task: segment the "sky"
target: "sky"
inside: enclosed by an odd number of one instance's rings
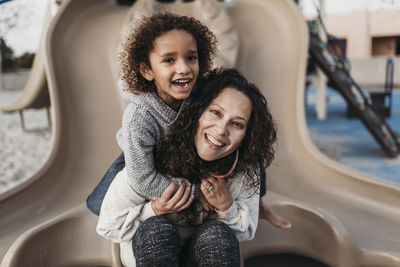
[[[0,36],[4,38],[8,46],[12,48],[16,57],[26,52],[36,52],[41,36],[48,0],[13,0],[0,5]],[[18,12],[18,19],[15,25],[12,29],[7,29],[4,22],[5,19],[10,18],[13,13]]]
[[[40,40],[46,8],[49,0],[13,0],[0,5],[0,36],[2,35],[6,42],[14,51],[14,55],[18,56],[26,52],[36,52]],[[364,9],[375,10],[391,8],[400,8],[400,0],[325,0],[325,11],[326,15],[333,14],[347,13],[355,10]],[[319,0],[300,0],[302,12],[307,16],[311,16],[315,15],[314,2],[318,7],[319,3]],[[14,10],[18,9],[19,17],[17,24],[12,29],[7,30],[4,23],[4,19]]]

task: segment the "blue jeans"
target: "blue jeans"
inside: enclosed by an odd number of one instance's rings
[[[103,177],[99,183],[94,189],[91,194],[87,197],[86,202],[88,209],[94,213],[94,214],[99,215],[102,203],[106,193],[111,183],[114,179],[118,172],[122,170],[125,166],[125,161],[123,152],[112,164]]]
[[[123,152],[112,164],[105,174],[102,179],[92,192],[88,197],[86,201],[87,206],[89,210],[93,212],[94,214],[99,215],[102,203],[105,195],[111,183],[114,179],[118,172],[122,170],[125,166],[125,161]],[[260,197],[263,197],[266,193],[266,173],[264,168],[261,168],[260,194]]]

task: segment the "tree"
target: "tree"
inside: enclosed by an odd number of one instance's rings
[[[32,66],[35,55],[34,53],[25,52],[24,54],[16,58],[16,64],[17,68],[31,68]]]
[[[0,37],[0,51],[2,60],[1,63],[2,68],[2,72],[6,72],[15,70],[16,68],[15,60],[14,58],[14,54],[13,50],[9,47],[7,45],[4,39]]]

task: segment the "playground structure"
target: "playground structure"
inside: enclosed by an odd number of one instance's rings
[[[333,88],[339,92],[347,103],[348,107],[348,115],[359,118],[377,142],[388,157],[397,157],[400,152],[400,138],[385,121],[385,117],[390,114],[390,103],[388,108],[385,104],[387,98],[391,101],[392,84],[389,83],[389,74],[391,74],[391,80],[393,80],[393,61],[391,65],[389,60],[388,62],[385,83],[385,92],[374,92],[366,95],[357,83],[352,78],[346,66],[345,58],[335,55],[321,39],[315,27],[310,26],[310,35],[309,54],[315,63],[325,74],[328,78],[329,82]],[[390,66],[392,67],[392,71],[389,70]]]
[[[29,77],[22,91],[22,93],[16,101],[7,105],[0,107],[1,111],[6,113],[19,112],[21,125],[22,129],[25,130],[25,126],[23,112],[26,109],[37,109],[46,108],[49,127],[51,127],[50,108],[50,100],[48,87],[46,78],[44,56],[45,51],[44,48],[44,38],[42,37],[39,46],[38,50],[35,56]],[[44,21],[42,36],[46,34],[48,25],[49,25],[52,16],[54,16],[54,10],[52,13],[49,7],[45,16],[45,23]]]
[[[198,0],[187,3],[160,4],[160,8],[197,17],[206,24],[223,26],[219,33],[229,33],[228,41],[235,38],[230,29],[236,30],[238,44],[231,54],[232,63],[260,88],[267,99],[279,127],[279,139],[275,161],[268,171],[268,194],[263,199],[274,209],[292,222],[293,228],[289,230],[277,229],[260,220],[255,240],[241,244],[242,259],[247,259],[253,256],[281,253],[294,253],[306,256],[333,266],[400,266],[400,235],[398,229],[400,222],[400,189],[398,185],[374,179],[333,162],[318,151],[309,139],[304,116],[304,84],[309,34],[305,23],[293,0],[238,0],[235,6],[226,12],[213,0]],[[115,133],[120,126],[120,120],[124,107],[116,87],[118,76],[116,58],[121,32],[134,17],[153,7],[149,0],[139,0],[132,6],[123,6],[112,0],[70,0],[64,2],[51,24],[45,39],[45,66],[52,107],[52,150],[47,162],[31,179],[0,196],[0,250],[1,266],[120,266],[118,246],[94,233],[97,218],[86,209],[84,202],[107,168],[120,152],[114,140]]]

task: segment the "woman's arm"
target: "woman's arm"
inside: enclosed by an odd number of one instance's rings
[[[211,178],[206,179],[208,183],[213,185],[214,189],[210,191],[206,190],[210,187],[202,179],[202,184],[201,189],[208,202],[215,207],[218,215],[218,220],[219,220],[227,224],[235,233],[239,241],[239,242],[253,239],[258,225],[259,201],[259,193],[252,194],[243,188],[243,182],[244,176],[241,175],[230,179],[232,179],[229,185],[224,181],[219,179]],[[231,203],[228,207],[229,199],[232,199]]]
[[[151,217],[156,215],[151,206],[151,201],[147,200],[133,190],[128,181],[128,177],[125,168],[120,172],[119,172],[111,184],[106,194],[102,204],[98,222],[96,229],[100,235],[115,242],[121,242],[131,240],[140,224],[142,222]]]

